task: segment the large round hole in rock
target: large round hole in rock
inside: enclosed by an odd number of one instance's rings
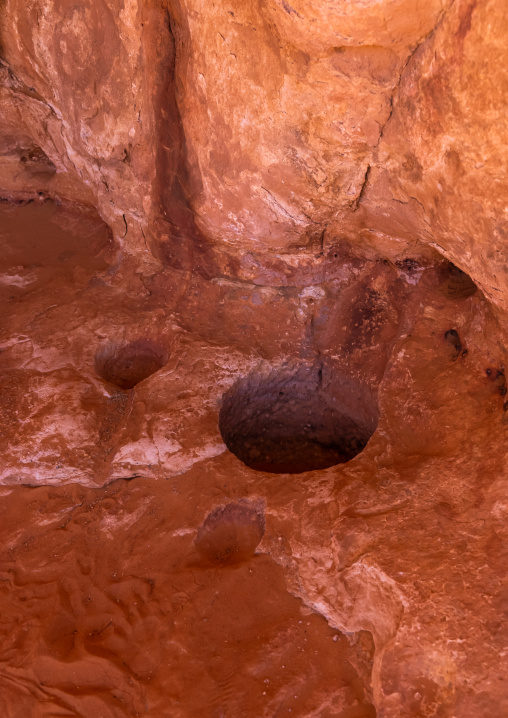
[[[224,396],[219,418],[219,427],[224,441],[229,450],[248,466],[256,470],[274,473],[299,473],[326,468],[349,461],[362,451],[377,427],[378,419],[377,397],[370,388],[351,379],[335,374],[325,367],[305,366],[295,370],[284,369],[265,374],[253,374],[237,382]]]
[[[131,389],[141,382],[161,369],[166,363],[168,359],[168,354],[161,346],[150,340],[140,339],[129,343],[117,345],[110,344],[101,349],[95,357],[95,370],[102,379],[119,388],[125,390]]]

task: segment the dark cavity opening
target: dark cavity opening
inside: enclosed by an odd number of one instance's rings
[[[338,376],[325,367],[305,367],[294,370],[283,369],[268,375],[253,374],[237,382],[224,396],[219,418],[219,427],[224,441],[229,450],[249,467],[259,471],[296,474],[321,469],[348,462],[363,450],[377,427],[378,419],[377,398],[369,388],[348,378]]]
[[[456,266],[450,263],[447,268],[447,278],[444,284],[445,293],[449,299],[456,300],[462,300],[472,296],[476,293],[477,289],[476,285],[470,277]]]
[[[105,381],[123,390],[129,390],[158,371],[167,363],[168,357],[167,352],[160,346],[149,340],[142,339],[120,345],[112,344],[108,345],[98,352],[95,359],[95,371]]]

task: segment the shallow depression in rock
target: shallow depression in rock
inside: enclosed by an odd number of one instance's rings
[[[222,565],[237,564],[249,559],[254,555],[255,550],[262,538],[265,530],[265,519],[259,508],[244,502],[238,502],[219,507],[209,514],[198,532],[196,539],[196,548],[205,559],[215,564]]]
[[[100,377],[109,383],[123,390],[128,390],[133,388],[142,381],[161,369],[166,363],[168,359],[168,354],[164,348],[152,341],[144,339],[140,339],[129,343],[119,345],[109,344],[98,351],[95,360],[95,370]]]
[[[363,450],[377,427],[378,419],[377,398],[369,388],[343,376],[339,376],[326,367],[305,366],[294,369],[284,369],[265,374],[253,374],[237,382],[224,397],[219,419],[219,426],[223,439],[229,450],[250,468],[273,473],[299,473],[326,468],[349,461]]]

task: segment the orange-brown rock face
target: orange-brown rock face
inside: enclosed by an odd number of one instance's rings
[[[508,399],[506,386],[508,283],[506,268],[508,20],[502,0],[382,0],[375,2],[137,0],[37,1],[5,0],[0,21],[0,427],[1,714],[9,718],[41,717],[266,718],[489,718],[508,715],[507,456]]]

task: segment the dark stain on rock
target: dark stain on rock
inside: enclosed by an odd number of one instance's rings
[[[445,158],[446,166],[453,178],[462,177],[465,173],[465,171],[461,159],[460,155],[458,151],[450,148],[445,152]]]
[[[423,168],[421,164],[413,153],[407,153],[404,157],[404,161],[402,164],[402,168],[406,175],[410,180],[414,182],[418,182],[422,180],[423,174]]]
[[[297,16],[298,18],[302,19],[301,15],[292,7],[285,1],[287,0],[282,0],[282,4],[283,8],[287,14],[291,15],[293,14]]]
[[[506,379],[503,367],[499,369],[493,368],[487,368],[485,371],[487,378],[495,385],[500,396],[505,396],[508,390],[506,384]]]
[[[456,360],[462,352],[463,347],[458,333],[455,329],[450,329],[445,333],[444,338],[453,348],[453,360]]]
[[[367,344],[369,339],[383,326],[386,320],[386,308],[384,300],[378,292],[371,289],[367,289],[354,305],[351,315],[350,322],[350,329],[348,345],[351,349]]]
[[[475,9],[477,4],[476,0],[473,0],[466,9],[464,15],[461,20],[457,33],[457,39],[463,41],[465,37],[469,32],[471,28],[472,14]]]
[[[421,268],[419,262],[412,258],[407,257],[406,259],[396,261],[395,264],[400,270],[410,273],[417,270]]]

